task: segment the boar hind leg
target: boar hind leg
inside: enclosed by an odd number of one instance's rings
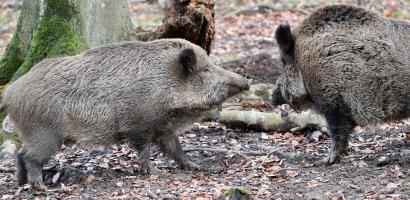
[[[332,134],[331,151],[329,155],[323,160],[327,164],[333,164],[339,162],[343,155],[347,155],[348,151],[347,149],[348,147],[349,134],[352,132],[355,126],[355,123],[350,114],[349,110],[345,107],[339,107],[338,109],[328,110],[325,112],[325,116]]]
[[[17,165],[17,184],[20,186],[26,184],[27,184],[27,169],[25,165],[24,158],[24,156],[26,152],[23,148],[17,155],[16,163]]]
[[[28,182],[34,187],[38,189],[45,189],[42,177],[42,171],[43,167],[47,162],[50,158],[53,155],[60,149],[63,139],[59,136],[55,134],[41,132],[43,133],[31,133],[30,135],[36,136],[38,137],[29,138],[29,140],[24,143],[25,149],[26,149],[26,153],[20,157],[20,164],[27,170],[28,178]]]
[[[201,167],[188,159],[186,155],[183,151],[179,140],[177,136],[173,133],[166,132],[168,133],[157,133],[154,137],[154,144],[155,142],[159,146],[161,151],[168,156],[173,159],[183,168],[196,169],[200,171]]]

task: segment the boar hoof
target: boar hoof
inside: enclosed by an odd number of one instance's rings
[[[38,182],[35,182],[31,183],[32,188],[37,190],[40,191],[46,191],[47,189],[47,187],[42,183]]]
[[[143,165],[142,163],[139,170],[141,174],[147,174],[145,175],[151,174],[151,168],[149,164],[148,163],[144,163]]]
[[[323,163],[321,164],[330,165],[335,164],[340,162],[342,156],[340,155],[342,154],[337,154],[332,152],[329,156],[325,157],[321,162]]]

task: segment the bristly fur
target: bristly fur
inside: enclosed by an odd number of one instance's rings
[[[26,167],[30,183],[42,187],[41,172],[42,167],[59,148],[64,141],[76,142],[83,147],[91,147],[95,145],[108,145],[126,140],[140,153],[142,172],[149,172],[149,149],[152,142],[158,144],[162,150],[183,167],[197,167],[186,158],[182,150],[175,132],[183,125],[199,120],[205,112],[220,104],[234,92],[249,88],[248,82],[244,77],[219,67],[210,62],[205,51],[198,46],[182,39],[165,39],[148,42],[126,42],[101,46],[75,56],[47,59],[37,64],[26,74],[7,87],[2,104],[6,106],[17,133],[23,145],[19,159],[21,169],[19,174],[23,174]],[[24,175],[20,175],[19,183],[25,184]],[[187,69],[195,69],[189,71],[192,76],[186,76]]]
[[[279,45],[283,44],[294,43],[294,50],[291,54],[280,48],[282,58],[285,62],[285,72],[279,80],[280,88],[275,93],[277,98],[279,92],[288,103],[302,107],[311,107],[306,105],[311,105],[323,113],[329,124],[333,136],[332,153],[328,158],[327,162],[332,163],[338,160],[341,154],[346,153],[348,138],[355,125],[368,125],[402,119],[410,116],[410,22],[393,20],[380,17],[361,8],[345,5],[333,5],[319,9],[310,15],[300,26],[295,28],[291,37],[276,36],[287,41],[278,41]],[[284,26],[279,26],[280,31]]]

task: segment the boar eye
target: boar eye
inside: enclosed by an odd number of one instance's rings
[[[210,71],[208,67],[206,67],[202,70],[205,72],[209,72]]]

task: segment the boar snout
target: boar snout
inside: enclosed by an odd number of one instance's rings
[[[247,90],[250,88],[251,80],[245,78],[241,76],[237,75],[230,80],[228,84],[229,88],[228,89],[228,95],[231,96],[232,96],[241,92],[242,91]]]
[[[276,107],[277,106],[284,104],[286,104],[287,103],[285,99],[283,98],[282,93],[280,88],[279,87],[275,90],[274,90],[271,98],[272,102],[272,105]]]

